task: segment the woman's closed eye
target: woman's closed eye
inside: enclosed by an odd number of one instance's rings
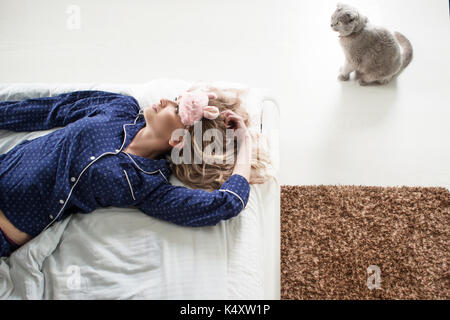
[[[161,109],[162,109],[170,105],[174,105],[173,106],[175,110],[175,113],[178,114],[179,109],[178,104],[177,102],[165,99],[161,99],[160,102]]]

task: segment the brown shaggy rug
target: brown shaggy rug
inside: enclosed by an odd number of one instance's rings
[[[444,188],[400,187],[316,186],[281,186],[281,299],[450,299],[450,276],[448,271],[450,231],[449,215],[450,193]]]

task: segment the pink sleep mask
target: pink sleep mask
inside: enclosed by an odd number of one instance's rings
[[[180,117],[183,124],[189,126],[193,125],[195,121],[201,120],[203,118],[211,119],[216,119],[220,113],[217,107],[208,105],[209,99],[216,99],[217,95],[214,93],[208,93],[200,91],[196,91],[194,92],[187,92],[183,94],[179,100],[177,100],[178,104],[178,113]]]

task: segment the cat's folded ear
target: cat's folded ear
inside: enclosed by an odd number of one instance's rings
[[[365,16],[360,16],[360,21],[365,24],[367,24],[369,22],[367,17]]]
[[[348,21],[349,20],[354,20],[356,18],[356,14],[350,11],[345,12],[344,14]]]

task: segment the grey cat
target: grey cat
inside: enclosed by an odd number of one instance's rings
[[[342,81],[348,81],[351,72],[355,71],[355,75],[358,80],[360,85],[374,84],[386,84],[395,76],[408,66],[412,59],[413,55],[412,45],[406,37],[398,32],[392,33],[386,29],[381,27],[371,25],[366,17],[360,14],[356,8],[343,4],[339,3],[336,10],[331,17],[331,28],[340,33],[340,43],[344,51],[346,60],[340,71],[338,79]]]

